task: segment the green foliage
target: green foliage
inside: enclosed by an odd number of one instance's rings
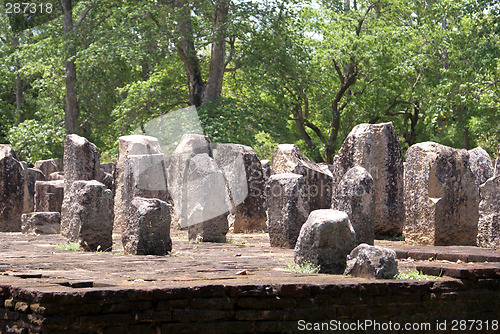
[[[395,275],[393,279],[400,280],[408,280],[406,279],[415,280],[435,280],[439,279],[439,277],[430,275],[426,275],[416,270],[413,270],[405,272],[401,272]]]
[[[75,251],[75,252],[80,250],[79,244],[77,243],[72,243],[68,242],[64,244],[60,244],[56,245],[56,249],[61,250],[71,251]]]
[[[64,129],[60,126],[54,126],[49,123],[44,123],[34,120],[27,120],[22,123],[11,128],[7,138],[20,159],[32,164],[33,164],[38,160],[53,158],[62,158],[64,138],[65,134]]]
[[[290,272],[297,273],[312,274],[319,273],[321,269],[319,265],[315,265],[309,261],[304,261],[303,265],[299,265],[293,262],[288,263],[287,265]]]

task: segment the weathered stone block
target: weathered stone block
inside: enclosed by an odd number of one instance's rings
[[[271,164],[270,160],[261,160],[261,165],[263,173],[264,178],[266,182],[267,182],[270,177],[272,173],[271,172]]]
[[[10,145],[0,144],[0,232],[12,232],[21,231],[21,216],[23,212],[24,188],[25,181],[22,163],[17,160],[17,157],[14,151]]]
[[[130,209],[127,221],[122,237],[122,241],[125,254],[140,255],[164,255],[172,250],[172,242],[170,236],[170,222],[171,220],[169,206],[166,202],[155,198],[146,198],[136,197],[131,201]]]
[[[25,177],[24,190],[23,213],[29,213],[34,211],[35,183],[38,181],[45,181],[45,175],[39,169],[31,168],[25,168],[24,171],[24,179]]]
[[[33,213],[22,214],[22,225],[21,229],[24,234],[60,234],[60,212],[31,212]]]
[[[490,157],[486,151],[480,147],[477,147],[468,151],[469,155],[469,166],[475,177],[476,184],[480,185],[484,183],[488,179],[493,176],[494,172],[494,168],[493,163]]]
[[[475,245],[477,241],[477,232],[479,193],[474,176],[469,166],[469,155],[467,151],[455,149],[432,142],[426,142],[412,145],[406,152],[405,191],[406,214],[405,241],[415,244],[428,245]]]
[[[215,157],[215,161],[224,174],[231,201],[231,208],[230,215],[228,216],[230,228],[234,233],[238,233],[265,229],[267,220],[265,208],[265,181],[261,164],[256,154],[252,148],[244,145],[228,144],[219,144],[217,148],[217,153]]]
[[[55,181],[37,181],[35,184],[35,199],[34,212],[61,212],[64,195],[64,180],[57,180]]]
[[[399,140],[393,124],[391,122],[378,124],[360,124],[354,127],[348,135],[334,160],[334,183],[338,184],[346,172],[356,165],[365,168],[373,178],[375,187],[375,233],[380,236],[387,235],[391,236],[402,233],[405,214],[403,188],[404,183],[403,176],[403,160]]]
[[[48,181],[64,180],[64,172],[53,172],[55,173],[51,173],[48,177]]]
[[[45,175],[45,179],[48,179],[49,175],[56,172],[59,172],[59,166],[58,168],[59,159],[55,158],[55,159],[42,160],[36,161],[34,167],[37,169],[41,170],[41,172]]]
[[[500,247],[500,174],[489,179],[480,186],[481,200],[479,206],[479,216],[477,242],[478,246],[499,249]]]
[[[295,263],[302,266],[307,262],[320,267],[320,272],[335,274],[343,274],[346,264],[346,257],[356,245],[356,235],[352,226],[346,213],[341,211],[324,209],[325,210],[316,210],[311,212],[306,222],[302,227],[294,251],[294,259]]]
[[[188,236],[190,240],[207,241],[212,241],[217,242],[225,240],[225,236],[228,231],[228,223],[227,216],[230,208],[229,196],[226,189],[226,180],[223,173],[214,161],[207,153],[199,154],[189,159],[188,166],[184,181],[185,201],[182,206],[183,210],[180,217],[180,221],[186,224],[188,228]]]
[[[189,224],[185,221],[186,217],[183,214],[185,205],[187,201],[185,198],[185,180],[190,159],[199,154],[206,154],[210,157],[213,157],[213,153],[210,140],[207,136],[195,134],[184,134],[181,139],[178,145],[170,156],[167,171],[167,175],[169,191],[173,201],[172,223],[174,227],[186,228]]]
[[[320,209],[329,209],[331,205],[332,192],[333,186],[333,178],[331,172],[313,163],[301,154],[299,149],[296,145],[290,144],[281,144],[276,148],[272,158],[272,174],[289,173],[293,173],[303,175],[306,185],[306,192],[309,204],[310,211]]]
[[[268,227],[270,242],[272,247],[294,248],[302,226],[306,221],[309,214],[309,204],[306,192],[306,184],[304,176],[291,173],[284,173],[271,176],[266,187],[266,200],[268,220]]]
[[[131,135],[129,136],[123,136],[119,138],[119,152],[116,160],[115,181],[114,210],[115,221],[114,224],[114,229],[118,232],[122,232],[125,225],[129,209],[130,209],[129,204],[133,197],[128,197],[128,201],[124,198],[126,192],[125,177],[125,167],[128,157],[132,155],[140,155],[161,154],[161,150],[158,139],[149,136],[137,135]]]
[[[356,233],[357,244],[365,243],[373,245],[375,236],[375,190],[373,178],[363,167],[355,166],[346,172],[334,192],[332,203],[332,209],[342,211],[347,213],[350,221]]]
[[[78,242],[82,249],[88,251],[110,251],[112,247],[113,213],[113,199],[112,192],[101,183],[92,179],[91,181],[75,181],[71,187],[69,193],[64,198],[64,202],[62,215],[67,217],[67,225],[61,224],[61,234],[67,237],[68,241],[73,242]]]
[[[356,247],[347,257],[347,264],[344,275],[350,275],[356,277],[383,279],[392,279],[398,272],[398,265],[397,256],[395,251],[387,248],[373,246],[363,243]]]

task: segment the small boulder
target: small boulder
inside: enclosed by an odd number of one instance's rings
[[[346,213],[334,210],[324,209],[311,212],[306,222],[302,227],[294,251],[294,259],[295,263],[301,266],[307,262],[320,267],[320,272],[335,274],[342,274],[346,266],[346,257],[356,245],[356,236],[353,228]]]
[[[23,214],[21,219],[22,221],[21,231],[25,234],[60,234],[60,212],[33,212],[31,213]]]
[[[136,197],[131,201],[130,209],[127,221],[122,237],[122,241],[125,254],[138,255],[165,255],[172,250],[172,242],[170,236],[170,223],[171,219],[169,205],[164,201],[154,198],[146,198]]]
[[[55,173],[51,173],[48,177],[48,181],[64,180],[64,172],[53,172]]]
[[[379,247],[366,244],[359,244],[347,257],[347,266],[344,275],[366,278],[387,279],[393,278],[398,272],[398,264],[396,252],[393,250],[386,248]]]

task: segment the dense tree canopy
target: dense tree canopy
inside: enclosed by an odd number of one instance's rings
[[[204,131],[215,142],[234,142],[253,146],[262,158],[269,158],[277,143],[295,143],[313,160],[330,162],[347,134],[355,124],[393,121],[404,149],[419,141],[431,140],[459,148],[471,148],[479,144],[493,155],[500,139],[500,2],[481,0],[369,0],[289,1],[267,0],[53,0],[39,2],[36,8],[13,7],[12,2],[0,0],[0,143],[11,143],[22,158],[32,163],[38,159],[61,156],[64,133],[79,133],[98,145],[105,161],[114,158],[118,136],[129,134],[152,119],[183,107],[195,104]]]

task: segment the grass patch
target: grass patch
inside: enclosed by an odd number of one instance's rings
[[[411,271],[405,272],[401,272],[395,275],[393,278],[399,280],[404,280],[408,279],[415,280],[436,280],[440,278],[438,276],[426,275],[422,273],[422,271],[413,270]]]
[[[72,243],[68,242],[64,244],[60,244],[56,245],[56,249],[62,250],[73,251],[79,251],[80,249],[79,244],[77,243]]]
[[[245,245],[247,242],[243,239],[235,239],[231,237],[227,237],[226,239],[226,243],[228,243],[238,245]]]
[[[299,265],[294,262],[290,262],[287,264],[288,268],[289,271],[293,273],[299,273],[312,274],[319,273],[320,269],[320,265],[316,265],[310,262],[310,261],[306,261],[301,265]]]

